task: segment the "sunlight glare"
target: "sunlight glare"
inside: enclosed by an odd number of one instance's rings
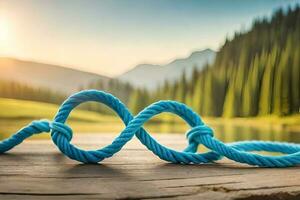
[[[4,18],[0,18],[0,42],[7,42],[9,38],[9,27],[8,23]]]

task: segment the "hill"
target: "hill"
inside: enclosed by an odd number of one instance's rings
[[[20,60],[12,58],[0,57],[0,67],[1,71],[0,76],[0,80],[7,81],[13,81],[32,86],[38,87],[47,88],[51,90],[61,92],[67,94],[77,91],[80,86],[86,85],[93,81],[98,80],[108,81],[110,78],[96,74],[72,69],[60,66],[28,61]]]
[[[0,98],[0,140],[9,136],[17,131],[29,123],[33,120],[45,119],[52,120],[57,112],[59,107],[54,104],[31,101],[23,100]],[[69,118],[66,123],[73,129],[75,135],[79,132],[87,132],[91,133],[96,132],[118,132],[122,130],[123,126],[122,122],[118,118],[114,116],[104,115],[94,112],[83,110],[76,108],[71,114]],[[33,136],[40,138],[49,137],[49,134],[45,134]]]
[[[205,50],[193,52],[189,57],[175,60],[165,65],[141,64],[135,67],[131,70],[117,77],[120,81],[128,82],[134,86],[141,88],[154,89],[160,85],[166,80],[173,82],[179,78],[185,70],[188,79],[192,74],[193,69],[196,68],[200,70],[207,64],[211,64],[214,60],[216,52],[209,49],[205,49]]]

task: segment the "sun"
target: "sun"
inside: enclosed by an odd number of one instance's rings
[[[8,20],[4,20],[6,19],[0,17],[0,40],[1,44],[3,42],[7,42],[9,39],[9,25],[7,21]]]

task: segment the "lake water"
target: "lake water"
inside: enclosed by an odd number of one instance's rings
[[[238,141],[247,140],[261,140],[280,141],[291,142],[300,143],[300,132],[296,131],[294,131],[288,127],[283,126],[279,128],[271,126],[267,127],[244,126],[240,126],[236,125],[234,126],[218,125],[213,126],[213,127],[215,131],[215,136],[219,139],[226,142]]]
[[[215,137],[225,142],[230,142],[246,140],[260,140],[279,141],[292,142],[296,143],[300,143],[300,132],[299,127],[293,127],[282,125],[277,125],[275,126],[270,124],[266,124],[263,126],[244,125],[240,125],[224,124],[221,123],[217,124],[209,124],[213,128]],[[154,128],[149,124],[149,132],[152,132],[151,129],[154,129],[155,132],[176,133],[184,133],[189,128],[185,125],[171,124],[166,124],[162,125],[158,125]]]
[[[274,125],[255,126],[252,126],[225,124],[220,123],[218,124],[209,124],[214,130],[216,138],[225,142],[229,142],[247,140],[260,140],[279,141],[292,142],[296,143],[300,143],[300,133],[299,126],[295,127],[291,127],[282,125],[272,126]],[[146,130],[150,133],[180,133],[184,134],[189,128],[184,124],[180,124],[176,123],[174,124],[146,124]],[[11,135],[5,131],[8,134],[0,133],[0,138],[1,140]],[[124,128],[120,127],[120,131]]]

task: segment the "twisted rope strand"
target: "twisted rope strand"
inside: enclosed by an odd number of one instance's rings
[[[247,141],[228,143],[226,144],[214,138],[213,130],[202,121],[199,115],[194,112],[184,104],[174,101],[159,101],[147,107],[134,117],[123,103],[119,99],[108,93],[102,91],[92,90],[84,90],[69,97],[60,107],[52,123],[46,120],[34,121],[20,130],[9,138],[0,142],[0,154],[8,151],[19,144],[32,135],[51,131],[51,137],[54,143],[62,153],[72,159],[85,163],[98,163],[104,159],[112,156],[116,153],[121,150],[123,146],[135,136],[151,151],[160,158],[168,162],[187,164],[193,164],[210,163],[219,160],[223,157],[226,157],[237,162],[244,163],[261,167],[288,167],[300,164],[300,145],[291,143],[263,141]],[[121,119],[126,127],[110,144],[101,149],[86,151],[81,149],[70,143],[73,135],[72,129],[68,126],[65,123],[73,109],[77,107],[78,105],[88,101],[92,101],[104,104],[112,109]],[[160,144],[148,133],[143,129],[143,125],[154,116],[164,112],[168,112],[179,116],[188,123],[191,128],[187,133],[188,145],[182,152],[171,149]],[[252,151],[259,151],[278,152],[286,154],[281,156],[268,156],[249,152]],[[212,151],[205,153],[196,153],[200,143]]]

